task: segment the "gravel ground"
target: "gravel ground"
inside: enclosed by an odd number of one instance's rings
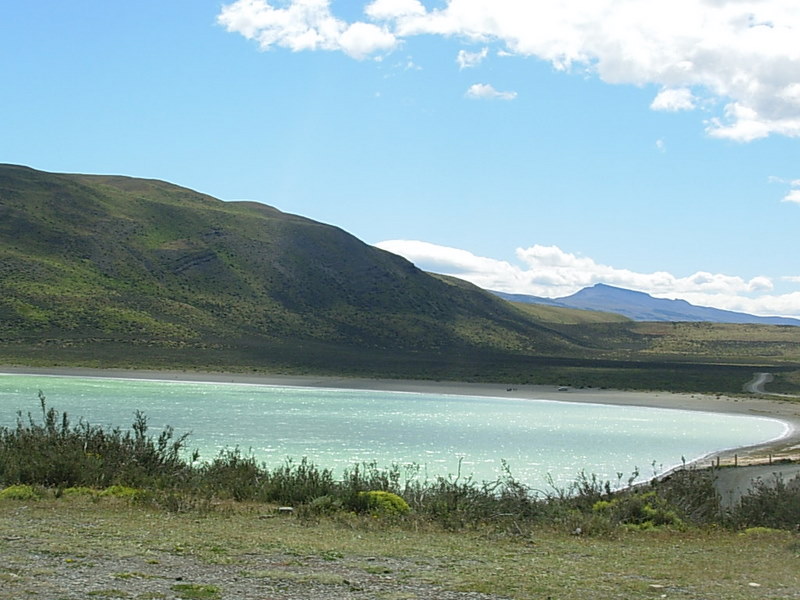
[[[222,600],[343,600],[347,599],[424,600],[499,600],[501,596],[446,590],[432,581],[448,567],[429,555],[406,558],[348,555],[333,550],[312,555],[270,547],[269,533],[263,539],[263,549],[253,542],[250,534],[235,529],[219,530],[228,522],[223,519],[174,518],[156,512],[148,525],[146,512],[108,512],[98,504],[96,512],[91,505],[36,502],[32,504],[5,503],[0,514],[0,600],[31,598],[53,600],[101,598],[138,600],[175,599]],[[256,518],[250,527],[253,533],[270,524]],[[236,547],[237,536],[250,536],[246,546]],[[230,527],[241,527],[241,519],[229,521]],[[216,534],[232,539],[215,541]]]
[[[152,554],[147,560],[140,556],[125,558],[93,557],[85,559],[66,559],[62,556],[45,553],[25,539],[8,537],[2,538],[12,543],[13,553],[4,552],[3,565],[0,569],[0,598],[11,600],[24,598],[67,599],[103,598],[112,599],[178,599],[185,598],[261,600],[347,600],[351,599],[422,600],[500,600],[500,596],[446,590],[425,581],[425,572],[433,566],[416,561],[381,558],[358,559],[307,557],[280,555],[255,555],[237,559],[235,564],[208,564],[193,557],[168,554]]]

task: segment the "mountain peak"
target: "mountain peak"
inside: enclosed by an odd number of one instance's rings
[[[749,314],[693,305],[683,299],[672,299],[656,298],[646,293],[613,286],[603,283],[598,283],[568,296],[547,301],[543,303],[570,308],[609,312],[620,314],[636,321],[650,321],[748,323],[800,326],[800,320],[782,317],[762,317]],[[529,302],[538,303],[538,299],[530,297]],[[520,296],[515,296],[514,300],[523,301]]]

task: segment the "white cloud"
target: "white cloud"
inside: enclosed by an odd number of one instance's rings
[[[784,202],[789,202],[796,203],[800,204],[800,188],[796,188],[789,191],[789,192],[783,199]]]
[[[380,20],[389,20],[399,18],[419,17],[426,15],[426,8],[417,0],[375,0],[365,8],[365,14],[373,19]]]
[[[655,145],[657,149],[658,150],[663,153],[666,152],[666,144],[663,139],[658,139],[655,144]]]
[[[484,47],[480,52],[469,52],[465,50],[460,50],[457,56],[456,62],[458,63],[460,69],[471,68],[477,67],[488,55],[488,47]]]
[[[735,276],[700,271],[685,277],[679,277],[667,272],[642,273],[601,264],[590,258],[563,251],[560,247],[536,245],[516,250],[517,264],[475,255],[467,251],[419,241],[391,240],[378,243],[377,247],[403,256],[424,270],[456,276],[485,289],[553,298],[566,296],[598,283],[602,283],[644,292],[659,297],[684,299],[695,304],[762,315],[779,315],[800,317],[800,292],[771,295],[775,287],[768,277],[755,277],[748,280]],[[785,281],[800,283],[800,277],[784,277]]]
[[[468,98],[477,99],[489,99],[512,100],[516,98],[517,94],[516,92],[500,91],[496,90],[491,84],[472,84],[465,94]]]
[[[356,58],[393,49],[407,36],[438,35],[498,46],[498,53],[534,57],[550,62],[556,69],[594,74],[609,84],[655,85],[661,89],[650,106],[657,110],[691,110],[697,107],[722,106],[722,114],[712,115],[705,122],[710,136],[746,142],[773,134],[800,137],[800,4],[797,0],[584,0],[565,2],[523,2],[516,0],[446,0],[442,8],[428,10],[419,0],[376,0],[365,5],[363,22],[378,29],[361,29],[358,43],[342,44],[342,36],[352,26],[332,16],[329,0],[288,0],[283,8],[274,8],[265,0],[238,0],[224,6],[217,20],[229,30],[254,40],[264,49],[277,45],[296,50],[341,50]]]
[[[768,179],[769,183],[777,183],[787,185],[791,188],[783,198],[782,201],[800,204],[800,179],[790,180],[774,176],[770,176]]]
[[[396,46],[397,42],[396,38],[385,30],[371,24],[359,23],[354,23],[343,32],[339,38],[339,42],[344,52],[353,57],[359,59],[363,59],[376,52],[391,50]]]
[[[275,45],[295,51],[310,50],[339,50],[356,59],[363,59],[377,52],[393,50],[399,43],[396,37],[384,27],[362,22],[349,24],[331,15],[329,0],[294,0],[285,8],[275,8],[265,0],[239,0],[223,7],[216,21],[229,31],[239,33],[248,39],[255,40],[263,51]]]
[[[667,111],[672,112],[686,110],[693,110],[696,106],[694,96],[690,90],[686,88],[678,89],[665,89],[661,91],[651,103],[650,108],[654,110]]]

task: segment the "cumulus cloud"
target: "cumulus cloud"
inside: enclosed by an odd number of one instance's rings
[[[784,202],[789,202],[796,203],[800,204],[800,188],[796,188],[789,191],[789,192],[783,199]]]
[[[406,19],[413,17],[421,17],[425,15],[427,11],[423,5],[417,0],[374,0],[365,9],[365,14],[370,17],[377,20]]]
[[[489,84],[479,84],[481,83],[471,85],[465,94],[466,97],[474,99],[489,99],[512,100],[517,97],[517,92],[499,91]]]
[[[216,21],[229,31],[239,33],[248,39],[256,41],[261,49],[266,50],[273,46],[285,47],[293,51],[312,50],[339,50],[356,59],[363,59],[377,52],[388,51],[398,46],[398,40],[389,30],[373,23],[356,22],[349,24],[331,15],[329,0],[294,0],[285,8],[275,8],[265,0],[239,0],[223,7]]]
[[[790,186],[789,190],[782,200],[783,202],[787,202],[800,204],[800,179],[790,180],[772,176],[767,180],[771,183],[777,183]]]
[[[664,111],[673,111],[692,110],[696,107],[694,96],[690,90],[686,88],[678,89],[665,89],[660,92],[650,105],[650,109]]]
[[[363,23],[377,29],[362,29],[350,34],[359,37],[359,44],[344,44],[341,36],[352,26],[332,16],[329,0],[287,0],[285,8],[275,8],[265,0],[238,0],[224,6],[217,20],[229,30],[254,40],[264,49],[277,45],[296,50],[340,50],[358,59],[395,48],[403,39],[418,35],[436,35],[498,46],[498,53],[533,57],[550,62],[556,69],[594,74],[609,84],[657,85],[661,90],[650,104],[656,110],[684,110],[719,105],[723,111],[705,120],[708,135],[745,142],[773,134],[800,137],[800,6],[796,0],[650,0],[642,3],[623,0],[575,0],[555,3],[523,2],[508,0],[445,0],[443,7],[429,9],[417,0],[375,0],[365,5]]]
[[[390,33],[383,29],[371,24],[361,23],[354,23],[347,28],[340,36],[338,41],[344,52],[353,57],[359,59],[363,59],[378,51],[384,51],[393,49],[397,43],[395,37]]]
[[[641,273],[598,263],[591,258],[567,252],[556,246],[535,245],[516,249],[516,263],[477,256],[467,251],[419,241],[390,240],[375,244],[380,248],[403,256],[424,270],[456,276],[485,289],[553,298],[570,295],[585,287],[601,283],[644,292],[659,297],[684,299],[695,304],[762,315],[800,316],[800,292],[773,295],[774,285],[770,278],[758,276],[748,280],[735,276],[699,271],[683,278],[664,271]],[[800,283],[800,278],[786,277],[786,281]]]
[[[460,50],[457,56],[456,62],[458,63],[460,69],[471,68],[477,67],[488,55],[488,47],[484,47],[480,52],[469,52],[465,50]]]

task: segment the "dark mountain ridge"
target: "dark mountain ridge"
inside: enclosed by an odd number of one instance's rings
[[[342,349],[440,352],[555,353],[574,350],[574,344],[562,334],[534,322],[512,306],[474,286],[428,275],[403,258],[365,244],[338,228],[254,202],[225,202],[181,187],[158,181],[112,176],[52,174],[12,165],[0,165],[0,338],[50,341],[59,348],[108,344],[157,348],[220,348],[289,361],[291,352],[338,352]]]
[[[800,320],[786,317],[765,317],[707,307],[696,306],[684,300],[655,298],[645,293],[602,284],[596,284],[569,296],[553,299],[498,292],[492,292],[500,297],[510,301],[616,313],[637,321],[706,322],[721,323],[743,323],[800,326]]]

